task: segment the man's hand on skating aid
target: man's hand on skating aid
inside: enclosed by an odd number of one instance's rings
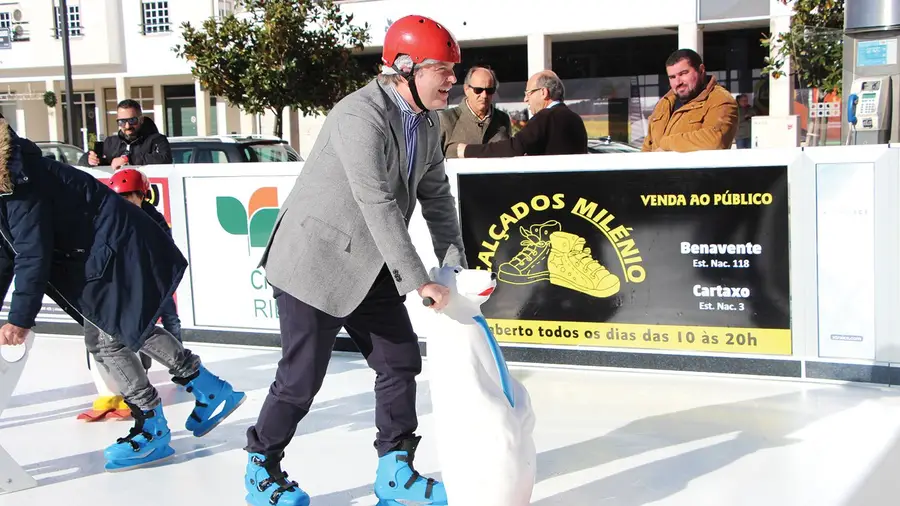
[[[29,332],[29,329],[19,327],[10,323],[5,323],[0,329],[0,345],[20,345],[24,343]]]
[[[441,310],[447,305],[449,293],[449,289],[446,287],[436,283],[431,282],[424,285],[418,289],[418,293],[423,299],[426,306],[436,310]]]

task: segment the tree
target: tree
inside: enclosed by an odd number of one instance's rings
[[[790,31],[777,34],[774,41],[776,48],[775,55],[766,58],[763,74],[771,74],[777,78],[785,75],[783,68],[786,56],[790,58],[794,77],[802,88],[817,88],[840,93],[842,88],[844,7],[843,0],[793,0],[793,10],[790,27]],[[762,46],[772,49],[772,38],[762,38]],[[779,0],[782,4],[787,5],[790,0]]]
[[[842,91],[843,69],[843,41],[844,7],[843,0],[779,0],[785,6],[791,1],[793,9],[789,31],[761,39],[763,46],[775,53],[765,58],[764,76],[771,75],[777,79],[786,76],[784,69],[785,58],[790,58],[791,73],[787,77],[794,80],[795,85],[804,97],[809,96],[804,102],[810,105],[825,101],[827,97],[840,96]],[[807,145],[824,145],[826,141],[828,117],[811,117],[807,121]]]
[[[332,0],[238,0],[234,11],[244,10],[237,15],[233,12],[220,19],[210,18],[204,21],[200,30],[186,22],[181,25],[184,44],[175,46],[174,51],[192,64],[192,74],[204,89],[253,114],[271,111],[275,117],[275,136],[283,137],[283,111],[287,107],[309,114],[324,113],[343,97],[362,86],[370,76],[352,56],[353,51],[362,49],[369,40],[368,23],[361,27],[353,25],[353,15],[342,13]]]

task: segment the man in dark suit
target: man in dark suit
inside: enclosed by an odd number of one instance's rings
[[[457,156],[463,158],[509,157],[527,155],[550,155],[587,154],[587,133],[583,121],[579,115],[571,110],[563,103],[565,92],[563,83],[555,73],[548,69],[534,74],[526,84],[525,99],[532,116],[524,128],[511,139],[479,145],[457,144]]]
[[[448,288],[432,283],[407,230],[418,199],[422,206],[422,214],[430,230],[437,261],[465,266],[460,228],[441,149],[439,118],[434,110],[446,108],[449,91],[455,81],[453,66],[460,61],[459,46],[451,33],[438,23],[422,16],[408,16],[393,23],[385,35],[382,74],[363,88],[345,97],[330,111],[294,187],[282,207],[261,262],[278,305],[283,355],[256,424],[248,429],[248,459],[245,480],[250,505],[306,506],[310,496],[286,476],[280,465],[284,452],[322,385],[338,331],[344,327],[376,374],[375,386],[378,465],[374,489],[382,505],[447,505],[443,483],[419,475],[412,465],[417,444],[416,377],[423,367],[419,345],[404,304],[405,294],[415,291],[422,297],[432,298],[436,309],[445,306]],[[326,466],[330,457],[319,457]]]

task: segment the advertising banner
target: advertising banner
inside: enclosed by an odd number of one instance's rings
[[[278,314],[271,287],[266,283],[264,271],[257,267],[278,215],[281,204],[293,187],[297,176],[195,177],[184,179],[193,301],[194,320],[197,326],[256,329],[278,329]]]
[[[817,257],[819,357],[845,358],[875,360],[875,220],[874,205],[875,165],[871,163],[843,163],[839,164],[816,164],[818,253]],[[848,237],[848,231],[852,231],[852,241]]]
[[[461,221],[469,266],[498,273],[498,288],[482,308],[499,341],[518,343],[781,355],[791,355],[787,166],[606,171],[460,174],[458,181]]]
[[[169,185],[168,178],[160,177],[150,177],[151,190],[147,200],[163,214],[171,228],[172,222],[169,192]]]

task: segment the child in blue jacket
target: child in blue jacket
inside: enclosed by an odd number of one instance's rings
[[[120,169],[109,179],[108,184],[114,191],[130,202],[140,207],[172,237],[171,228],[165,218],[146,198],[149,194],[150,188],[149,179],[141,171],[134,169]],[[98,398],[94,401],[91,409],[78,415],[79,420],[96,421],[103,418],[115,419],[128,418],[131,413],[122,396],[112,391],[113,382],[104,373],[103,369],[95,365],[88,352],[88,361],[98,392]],[[183,343],[181,333],[181,323],[177,313],[174,298],[170,297],[164,305],[165,309],[161,317],[163,327],[179,341]],[[142,352],[140,356],[143,367],[147,370],[152,366],[152,359]],[[94,326],[85,326],[85,332],[99,332]]]

